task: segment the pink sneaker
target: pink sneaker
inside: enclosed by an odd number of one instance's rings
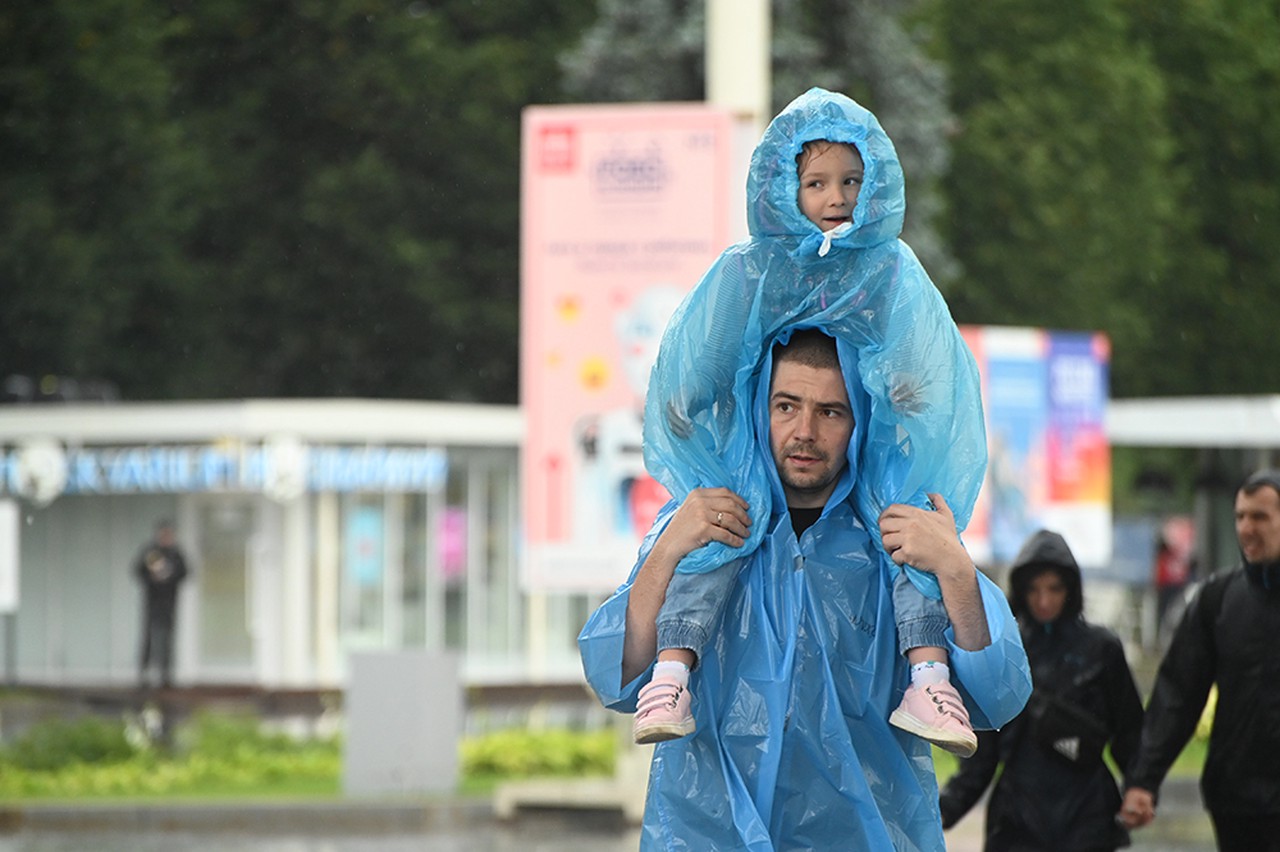
[[[890,716],[890,723],[963,758],[971,757],[977,750],[977,739],[972,729],[968,714],[959,695],[948,681],[920,688],[913,686],[908,687],[899,706]]]
[[[640,690],[637,709],[633,724],[633,737],[636,744],[648,744],[679,738],[692,733],[695,729],[695,722],[691,712],[691,697],[688,689],[680,685],[673,677],[657,677]]]

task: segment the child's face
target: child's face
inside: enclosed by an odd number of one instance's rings
[[[803,214],[821,230],[825,232],[851,220],[863,179],[864,167],[861,157],[851,145],[821,141],[810,144],[800,156],[799,171],[800,185],[798,203]]]

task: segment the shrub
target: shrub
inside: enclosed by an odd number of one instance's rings
[[[463,775],[478,777],[521,778],[535,776],[561,776],[606,775],[613,772],[617,737],[612,729],[587,733],[559,730],[530,731],[514,729],[465,740],[461,746]]]
[[[135,750],[126,738],[124,724],[93,717],[71,720],[47,720],[35,724],[5,750],[4,756],[7,762],[19,768],[34,771],[53,771],[76,764],[111,764],[125,761],[135,756]]]

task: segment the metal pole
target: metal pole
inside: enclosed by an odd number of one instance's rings
[[[8,686],[15,686],[17,682],[16,616],[12,613],[4,613],[5,627],[5,681]]]
[[[771,82],[771,5],[769,0],[706,0],[706,99],[708,103],[728,109],[737,117],[752,122],[757,137],[763,130],[770,116]]]

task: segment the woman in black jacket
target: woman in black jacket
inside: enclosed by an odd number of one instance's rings
[[[1010,604],[1019,622],[1035,686],[1026,710],[1000,731],[980,732],[978,754],[964,762],[940,793],[944,829],[952,826],[979,800],[1002,762],[1004,767],[990,798],[987,811],[985,852],[1107,852],[1129,845],[1128,833],[1115,820],[1122,799],[1101,752],[1108,743],[1117,766],[1127,767],[1137,751],[1143,716],[1141,700],[1119,639],[1108,629],[1084,621],[1080,568],[1062,536],[1042,529],[1029,539],[1015,560],[1010,577]]]

